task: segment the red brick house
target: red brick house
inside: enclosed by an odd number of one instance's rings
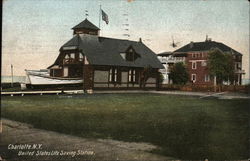
[[[190,81],[195,84],[204,85],[212,85],[214,80],[213,79],[209,74],[208,68],[207,66],[208,54],[210,50],[216,48],[220,50],[225,53],[232,54],[234,58],[235,68],[235,76],[233,84],[241,85],[242,79],[242,74],[244,74],[244,70],[242,70],[242,54],[228,46],[222,43],[214,41],[211,41],[211,39],[207,39],[206,41],[202,42],[191,42],[188,44],[174,51],[174,56],[177,57],[186,57],[185,62],[187,66],[190,78]],[[227,84],[230,82],[223,82]]]
[[[104,37],[100,37],[99,34],[100,29],[86,19],[84,21],[72,28],[73,30],[73,37],[60,48],[60,52],[54,63],[48,67],[51,77],[78,78],[83,78],[83,88],[86,90],[109,88],[123,89],[142,88],[148,87],[151,88],[158,88],[160,76],[158,70],[163,67],[159,60],[157,58],[156,54],[145,45],[141,40],[137,41],[133,41],[118,39]]]

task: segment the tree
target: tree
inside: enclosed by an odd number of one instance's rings
[[[169,76],[170,78],[173,82],[173,84],[186,84],[188,82],[189,78],[189,77],[186,66],[181,62],[177,62],[179,63],[175,63],[171,69],[170,67],[170,72]]]
[[[208,67],[210,75],[211,75],[214,77],[215,85],[220,84],[220,86],[223,82],[224,81],[228,81],[230,80],[232,82],[234,78],[234,62],[232,54],[224,53],[221,50],[217,49],[212,49],[208,54]]]

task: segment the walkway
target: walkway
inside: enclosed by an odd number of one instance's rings
[[[150,153],[149,151],[157,148],[156,146],[146,143],[131,143],[119,141],[108,139],[89,139],[83,138],[62,134],[55,132],[38,129],[34,128],[30,125],[14,121],[3,119],[3,132],[1,135],[0,152],[1,150],[1,158],[4,159],[13,161],[18,160],[47,160],[106,160],[153,160],[158,161],[162,160],[173,159],[174,158],[166,157]],[[13,145],[18,145],[19,150],[15,150],[16,146]],[[36,147],[34,149],[33,147],[35,143]],[[18,156],[18,152],[22,156]]]

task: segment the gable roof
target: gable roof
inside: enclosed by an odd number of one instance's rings
[[[145,45],[141,42],[125,40],[111,38],[103,37],[99,37],[95,35],[81,34],[80,35],[76,35],[70,40],[63,45],[60,50],[63,50],[63,48],[68,47],[76,47],[83,51],[82,52],[87,58],[89,63],[93,65],[105,65],[116,66],[137,67],[145,67],[160,68],[164,68],[160,62],[157,58],[157,55]],[[132,61],[127,61],[122,58],[121,53],[122,53],[126,52],[128,48],[129,48],[132,47],[137,54],[140,55],[135,61],[131,62]],[[59,64],[59,55],[53,65]]]
[[[141,42],[125,40],[110,38],[104,37],[100,37],[93,35],[83,34],[79,34],[81,35],[76,35],[70,40],[61,47],[61,51],[65,47],[78,47],[87,58],[90,64],[97,65],[123,66],[134,67],[149,67],[149,66],[153,68],[164,68],[160,62],[157,58],[157,55],[145,45]],[[137,54],[141,56],[136,59],[134,62],[124,60],[120,54],[126,52],[129,47],[132,47]],[[55,63],[56,64],[58,64],[58,57]]]
[[[72,28],[73,29],[88,29],[97,30],[101,30],[99,28],[89,21],[88,21],[87,17],[86,19],[77,25]]]
[[[224,52],[231,52],[236,55],[242,55],[242,54],[226,45],[222,43],[214,41],[206,41],[202,42],[192,42],[174,51],[175,54],[187,52],[194,51],[208,51],[212,49],[213,48],[217,48]]]

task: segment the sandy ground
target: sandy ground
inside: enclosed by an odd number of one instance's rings
[[[157,147],[151,144],[145,143],[132,143],[112,140],[110,139],[87,139],[68,135],[62,134],[55,132],[38,129],[34,128],[30,125],[18,122],[5,119],[2,119],[2,129],[0,147],[0,153],[2,160],[8,160],[12,161],[19,160],[30,160],[34,161],[47,160],[111,160],[141,160],[148,161],[152,160],[157,161],[167,160],[171,160],[174,158],[162,156],[150,153],[150,151],[156,149]],[[41,147],[38,146],[41,144]]]

